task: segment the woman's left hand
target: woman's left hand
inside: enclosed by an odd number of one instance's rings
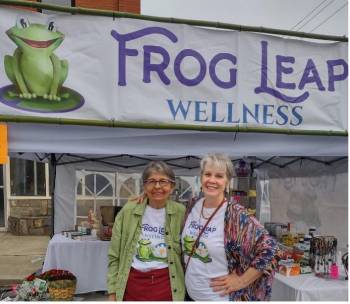
[[[133,195],[129,197],[129,200],[135,202],[137,204],[142,204],[142,203],[146,197],[147,196],[143,193],[139,194],[141,195]]]
[[[226,275],[214,278],[211,279],[210,287],[212,288],[214,292],[219,292],[220,295],[223,296],[227,295],[233,292],[241,289],[244,288],[242,279],[234,272],[233,273]]]

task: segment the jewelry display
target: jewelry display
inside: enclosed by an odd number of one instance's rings
[[[334,236],[318,236],[312,238],[310,244],[310,264],[314,271],[316,275],[321,276],[326,276],[330,274],[330,270],[332,265],[336,264],[337,240]]]
[[[348,252],[347,252],[341,257],[341,261],[343,266],[345,270],[346,276],[346,280],[348,280]]]

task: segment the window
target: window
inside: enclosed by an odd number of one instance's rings
[[[127,202],[129,198],[133,196],[141,194],[142,188],[141,178],[140,174],[123,174],[119,173],[118,176],[118,183],[120,186],[118,198],[118,206],[122,206]]]
[[[192,177],[176,177],[176,183],[174,191],[172,195],[172,199],[179,202],[183,202],[186,203],[191,200],[194,195],[194,183],[195,179]]]
[[[79,170],[81,171],[76,171],[77,182],[76,191],[76,213],[75,220],[76,224],[80,224],[81,222],[86,221],[88,217],[88,213],[91,208],[99,219],[100,216],[100,206],[122,206],[128,201],[129,197],[140,194],[140,174],[125,174],[114,172],[102,172]]]
[[[137,173],[102,172],[79,170],[76,173],[76,181],[77,179],[76,190],[75,219],[75,223],[79,225],[82,221],[87,221],[89,210],[92,209],[99,219],[100,217],[100,206],[122,206],[128,201],[130,197],[138,195],[143,191],[143,187],[141,179],[141,174]],[[183,202],[187,202],[193,197],[196,181],[196,177],[176,177],[176,188],[172,195],[171,199]]]
[[[100,215],[100,206],[110,206],[115,205],[116,198],[115,197],[115,173],[99,172],[95,172],[87,171],[81,170],[83,171],[76,171],[76,175],[78,181],[76,189],[76,215],[75,220],[76,224],[80,224],[82,221],[86,221],[88,217],[88,213],[90,209],[94,211],[95,214]]]
[[[36,162],[36,161],[12,158],[10,161],[10,192],[11,196],[42,196],[47,197],[49,193],[49,185],[48,168],[48,164]]]

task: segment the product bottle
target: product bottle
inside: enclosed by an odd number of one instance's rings
[[[304,238],[304,244],[305,246],[304,255],[306,259],[309,259],[310,255],[310,242],[312,237],[310,236],[312,235],[305,235]]]
[[[316,235],[316,227],[313,226],[309,228],[309,235],[311,235],[311,237],[315,237]]]

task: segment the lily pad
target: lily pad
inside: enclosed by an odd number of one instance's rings
[[[58,113],[69,112],[77,109],[81,107],[84,103],[84,97],[76,91],[66,87],[61,87],[60,92],[61,100],[59,101],[47,100],[42,97],[38,97],[30,99],[27,99],[19,97],[17,91],[16,87],[14,85],[10,85],[4,87],[0,89],[0,102],[10,107],[30,112],[43,113]]]

